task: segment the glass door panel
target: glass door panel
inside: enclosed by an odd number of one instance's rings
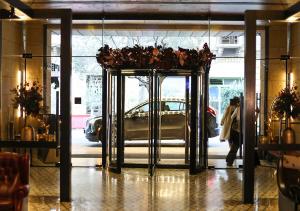
[[[161,83],[162,79],[155,72],[154,79],[154,122],[153,126],[154,126],[153,130],[154,134],[154,167],[158,164],[161,158],[161,132],[162,118],[162,114],[161,110],[162,106],[161,97]]]
[[[189,104],[189,93],[187,94],[189,91],[189,82],[186,82],[186,76],[174,75],[176,74],[170,76],[164,72],[159,78],[159,83],[161,84],[160,93],[161,96],[159,101],[161,105],[160,106],[159,119],[160,117],[160,125],[158,124],[159,129],[161,137],[159,141],[160,145],[159,149],[160,153],[159,165],[180,166],[185,166],[189,164],[189,147],[185,147],[190,145],[188,141],[189,133],[189,117],[189,106],[185,106]],[[186,90],[186,85],[188,87]]]
[[[121,168],[119,159],[120,155],[118,155],[119,151],[118,150],[118,129],[117,125],[118,121],[117,108],[118,104],[118,91],[121,91],[118,88],[119,83],[118,82],[118,77],[109,72],[108,75],[108,79],[107,83],[108,87],[108,96],[107,101],[108,99],[107,110],[107,135],[108,139],[109,155],[109,166],[112,171],[116,172],[120,172]]]
[[[205,90],[205,75],[202,71],[192,74],[191,81],[191,123],[190,156],[190,173],[193,174],[199,172],[206,167],[206,157],[205,138],[206,134],[205,125],[206,111],[205,100],[206,102],[205,95],[206,95]]]
[[[155,165],[155,148],[156,150],[154,139],[155,139],[154,128],[155,122],[154,117],[156,117],[156,113],[154,116],[154,103],[156,103],[155,95],[154,90],[154,81],[152,69],[149,73],[149,146],[148,151],[149,149],[148,166],[148,172],[150,176],[153,176],[154,175]],[[155,105],[155,109],[157,106],[158,105]]]
[[[206,132],[207,124],[207,101],[206,88],[207,82],[205,79],[205,73],[200,72],[197,79],[197,87],[198,93],[197,100],[198,98],[197,111],[197,136],[196,140],[197,144],[197,155],[196,159],[198,160],[197,163],[197,168],[200,170],[206,168],[206,163],[207,161],[206,156],[207,146],[206,148],[207,138],[207,130]]]
[[[150,107],[149,98],[149,80],[148,76],[136,75],[131,74],[125,76],[124,92],[124,110],[125,110],[123,118],[124,124],[124,165],[129,166],[137,165],[148,167],[149,149],[149,111]]]

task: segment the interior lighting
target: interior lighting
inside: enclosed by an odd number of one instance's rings
[[[31,18],[25,13],[20,10],[16,9],[12,6],[10,6],[9,17],[7,17],[11,20],[12,19],[17,19],[22,21],[25,20],[30,20]]]
[[[30,19],[27,15],[23,14],[19,15],[18,14],[19,19],[24,20],[29,20]]]
[[[17,75],[17,84],[20,84],[21,82],[21,75],[22,71],[20,70],[18,70]]]
[[[21,77],[22,71],[20,70],[18,70],[17,75],[17,84],[19,85],[21,82]],[[21,111],[20,106],[18,106],[17,111],[17,117],[21,117]]]
[[[22,82],[22,71],[23,73],[23,79],[24,77],[24,72],[22,70],[18,70],[17,75],[17,85],[18,83],[19,87]],[[21,113],[21,108],[22,107],[18,106],[17,111],[17,117],[21,117],[22,116]]]
[[[293,72],[289,72],[290,77],[289,75],[290,79],[290,87],[292,87],[294,82],[294,76]]]
[[[298,17],[292,16],[286,19],[287,22],[292,22],[290,23],[295,22],[298,20]]]
[[[17,85],[18,85],[22,84],[25,77],[25,72],[21,70],[18,70],[17,77]]]

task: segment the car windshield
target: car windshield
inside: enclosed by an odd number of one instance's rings
[[[171,101],[162,101],[161,103],[162,111],[181,111],[185,109],[185,103],[181,102]],[[141,106],[136,108],[139,112],[148,112],[149,110],[149,103],[147,103]]]
[[[148,103],[144,105],[138,108],[137,108],[139,112],[148,112],[149,110],[149,104]]]

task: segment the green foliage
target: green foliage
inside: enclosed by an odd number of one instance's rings
[[[226,108],[229,104],[230,100],[231,99],[236,96],[239,97],[241,92],[242,93],[243,93],[243,89],[242,86],[232,86],[228,87],[225,87],[221,89],[221,97],[222,101],[221,106],[221,113],[225,113],[224,112]]]
[[[287,117],[293,116],[291,117],[295,118],[299,115],[300,111],[300,95],[297,89],[299,88],[297,86],[293,86],[291,87],[287,87],[283,89],[279,92],[278,97],[274,100],[273,104],[272,109],[273,110],[275,115],[279,118],[283,118],[283,117],[285,113]]]
[[[24,84],[19,85],[15,88],[11,90],[10,90],[14,95],[13,100],[12,98],[13,104],[13,105],[16,109],[19,106],[23,108],[27,116],[31,115],[34,116],[38,115],[41,111],[45,109],[46,108],[41,105],[41,102],[43,99],[41,92],[42,92],[42,88],[39,86],[39,82],[35,81],[34,81],[31,86],[29,82],[25,82]]]

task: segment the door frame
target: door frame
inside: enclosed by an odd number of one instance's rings
[[[204,67],[206,71],[200,70],[191,70],[187,71],[183,70],[177,70],[173,71],[165,70],[108,70],[110,77],[117,77],[117,85],[116,89],[117,99],[117,119],[116,123],[117,127],[117,160],[116,166],[108,168],[117,173],[121,173],[122,167],[143,168],[148,167],[149,176],[155,175],[155,168],[168,168],[189,169],[191,174],[196,174],[207,168],[207,132],[205,127],[208,93],[208,73],[209,67]],[[159,149],[158,143],[160,138],[158,129],[159,125],[158,124],[160,112],[158,107],[158,103],[160,96],[160,86],[158,74],[165,76],[185,76],[187,84],[190,80],[191,101],[191,105],[186,105],[187,114],[190,106],[190,123],[189,155],[190,164],[159,164],[157,157],[157,153]],[[149,138],[149,148],[148,164],[129,164],[124,162],[124,123],[125,81],[125,76],[137,76],[149,76]],[[102,94],[112,94],[111,92],[112,86],[107,82],[107,92]],[[106,99],[110,100],[112,96],[107,96]],[[111,144],[108,144],[109,148],[112,148]],[[110,126],[108,121],[106,127]],[[186,79],[191,76],[191,80]],[[190,91],[187,87],[185,91]],[[189,98],[189,93],[185,95]],[[189,102],[188,98],[185,102]],[[108,150],[111,154],[111,149]],[[184,152],[188,151],[186,148]]]

